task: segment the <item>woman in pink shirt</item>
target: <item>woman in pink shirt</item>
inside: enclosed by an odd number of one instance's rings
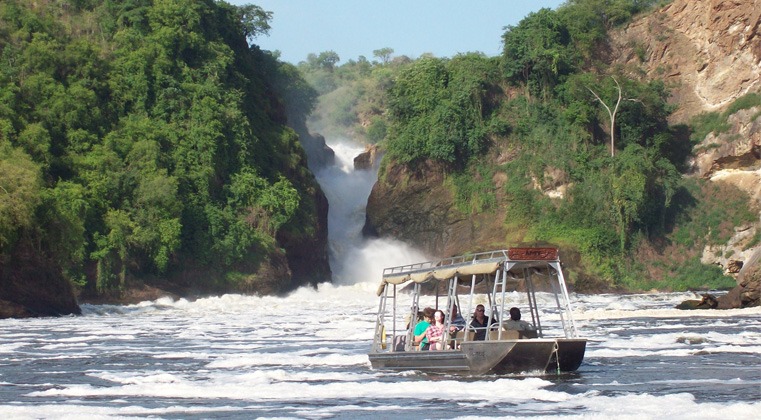
[[[426,331],[426,335],[428,342],[430,345],[430,350],[442,350],[444,347],[443,342],[443,338],[445,330],[444,319],[444,313],[440,310],[436,310],[434,314],[434,322],[430,325]]]

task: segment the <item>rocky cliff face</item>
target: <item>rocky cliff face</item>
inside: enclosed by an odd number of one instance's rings
[[[643,69],[651,79],[663,79],[672,90],[672,102],[680,106],[672,117],[672,122],[685,122],[692,116],[701,112],[723,110],[733,101],[746,93],[761,91],[761,0],[675,0],[667,6],[641,19],[636,20],[623,30],[611,35],[612,63],[624,64],[633,69]]]
[[[695,147],[695,155],[692,161],[693,175],[717,182],[729,183],[748,193],[756,209],[761,209],[761,106],[740,111],[729,117],[730,131],[718,135],[711,133],[699,144]],[[761,229],[761,223],[758,222],[737,228],[734,235],[727,244],[704,248],[702,259],[703,263],[720,265],[729,274],[736,276],[745,263],[756,250],[761,249],[758,244],[752,242]]]
[[[355,157],[353,162],[355,169],[363,170],[367,170],[371,169],[376,166],[380,159],[380,152],[375,145],[368,145],[365,150],[366,151]]]
[[[613,37],[612,48],[616,57],[613,62],[634,69],[643,69],[651,79],[663,79],[672,90],[671,102],[679,107],[672,117],[673,123],[686,122],[695,115],[705,112],[722,112],[734,101],[745,94],[761,92],[761,0],[720,0],[700,1],[676,0],[655,13],[634,22]],[[748,193],[755,208],[761,210],[761,107],[742,110],[729,117],[730,130],[720,134],[711,133],[694,148],[691,163],[692,175],[713,181],[729,183]],[[738,278],[738,289],[732,293],[745,296],[742,301],[734,300],[734,305],[758,304],[758,279],[751,275],[741,278],[739,272],[756,272],[760,245],[753,242],[761,227],[761,219],[755,223],[739,227],[728,243],[704,249],[702,259],[703,263],[720,265],[727,273]]]
[[[612,35],[612,63],[622,65],[634,72],[644,71],[649,78],[663,80],[672,91],[670,102],[678,106],[671,118],[671,123],[684,123],[697,114],[708,112],[724,112],[732,102],[746,94],[761,92],[761,0],[718,0],[702,1],[676,0],[667,6],[641,19],[636,20],[623,30]],[[694,148],[690,165],[693,172],[688,176],[696,176],[716,182],[729,183],[748,193],[755,208],[761,210],[761,107],[737,112],[729,117],[730,130],[720,134],[711,133]],[[760,245],[755,243],[761,224],[761,218],[755,223],[738,227],[734,235],[727,244],[705,248],[701,260],[707,264],[716,264],[738,280],[738,286],[721,305],[728,307],[758,305],[761,281],[758,277]]]
[[[506,232],[503,227],[504,213],[500,211],[475,216],[465,215],[456,208],[450,189],[443,185],[444,175],[443,169],[428,161],[415,172],[411,172],[406,167],[389,163],[372,189],[367,206],[367,218],[364,230],[366,234],[394,237],[412,244],[429,254],[442,256],[459,254],[472,251],[475,243],[486,248],[502,248]]]

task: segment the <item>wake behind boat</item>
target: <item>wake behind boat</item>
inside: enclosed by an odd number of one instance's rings
[[[373,369],[416,370],[427,372],[480,375],[485,374],[511,374],[525,372],[559,372],[575,371],[583,361],[587,339],[579,337],[572,315],[571,304],[556,248],[511,248],[421,263],[385,268],[378,292],[380,299],[372,347],[368,356]],[[436,294],[435,306],[439,306],[439,293],[446,296],[441,308],[446,312],[443,342],[446,348],[440,350],[420,350],[414,336],[414,327],[420,315],[421,298]],[[564,337],[544,337],[535,293],[539,288],[553,292]],[[526,293],[533,329],[516,330],[506,315],[512,305],[507,301],[512,292]],[[450,315],[455,308],[465,309],[464,313],[472,314],[475,307],[480,304],[489,309],[489,324],[479,328],[468,322],[457,331]]]

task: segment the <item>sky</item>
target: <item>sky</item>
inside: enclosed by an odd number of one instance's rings
[[[480,52],[493,57],[501,53],[501,37],[506,26],[518,24],[525,16],[544,7],[556,9],[564,0],[313,0],[226,0],[235,5],[254,4],[273,13],[269,35],[261,35],[253,41],[263,49],[281,52],[280,60],[295,64],[306,59],[308,54],[334,50],[340,58],[339,65],[363,56],[372,62],[375,58],[372,51],[388,47],[394,50],[393,56],[405,55],[413,59],[428,52],[437,57],[451,57],[459,53]]]

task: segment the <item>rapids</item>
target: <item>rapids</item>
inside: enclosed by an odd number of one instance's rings
[[[574,295],[574,317],[583,336],[590,338],[584,363],[574,374],[501,377],[463,377],[371,370],[366,354],[370,346],[377,303],[375,282],[341,286],[321,285],[318,290],[301,289],[284,298],[231,295],[188,301],[161,300],[126,306],[84,305],[81,317],[11,320],[0,322],[0,410],[5,418],[309,418],[469,418],[558,417],[712,419],[718,416],[735,419],[756,418],[761,406],[761,308],[739,310],[687,312],[672,309],[679,301],[696,296],[692,293],[647,295]],[[547,332],[558,321],[549,313],[541,315]]]

